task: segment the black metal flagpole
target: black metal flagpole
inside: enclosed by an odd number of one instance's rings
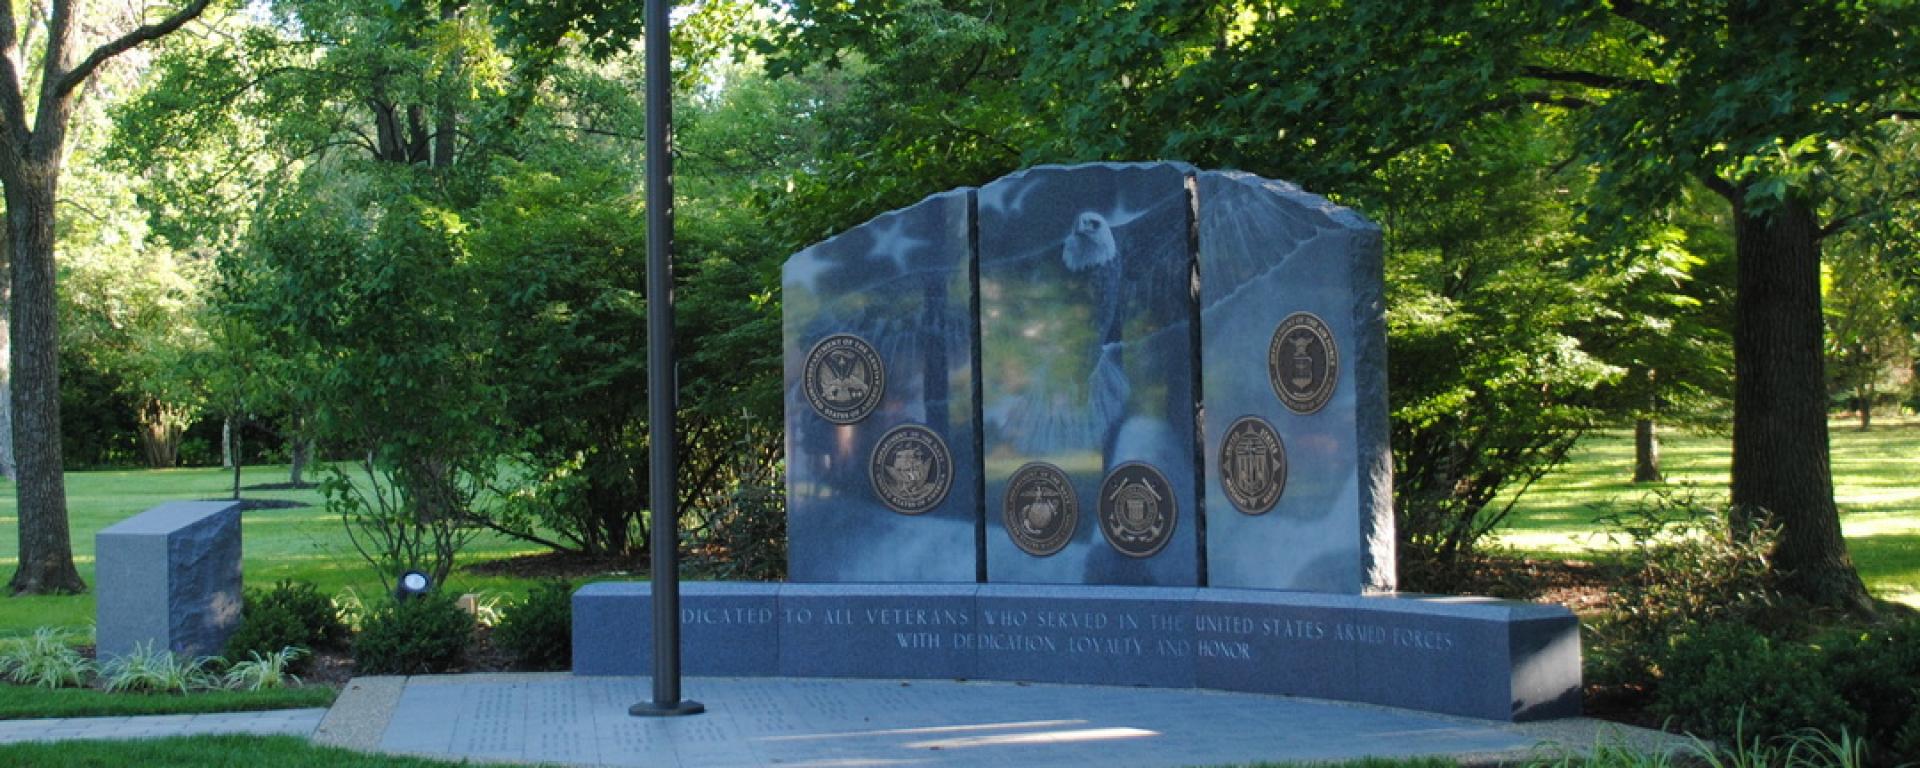
[[[705,709],[701,703],[681,699],[675,422],[676,380],[672,341],[673,315],[672,278],[673,196],[671,182],[671,132],[670,25],[668,0],[646,0],[644,21],[646,137],[645,191],[647,219],[648,362],[652,552],[653,701],[632,705],[628,711],[635,716],[670,716],[699,714]]]

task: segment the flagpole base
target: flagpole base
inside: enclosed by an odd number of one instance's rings
[[[633,705],[629,709],[629,715],[637,717],[674,717],[700,714],[706,711],[704,705],[696,701],[686,700],[671,703],[645,702]]]

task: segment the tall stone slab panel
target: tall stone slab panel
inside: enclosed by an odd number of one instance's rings
[[[990,582],[1194,586],[1202,581],[1195,439],[1196,353],[1192,284],[1190,167],[1172,164],[1040,167],[1005,177],[978,190],[978,234],[987,577]]]
[[[979,574],[980,499],[976,385],[971,190],[961,188],[881,216],[792,256],[783,269],[790,578],[799,582],[975,582]]]
[[[161,505],[112,525],[96,534],[97,647],[100,658],[128,655],[144,645],[189,657],[219,654],[241,619],[242,591],[240,505],[236,502],[174,502]]]
[[[1356,214],[1291,185],[1233,172],[1204,172],[1196,177],[1205,420],[1202,439],[1206,466],[1207,557],[1210,586],[1354,593],[1395,587],[1380,229]]]

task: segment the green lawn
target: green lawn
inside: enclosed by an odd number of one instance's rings
[[[332,687],[319,685],[252,691],[199,691],[185,695],[166,693],[108,693],[97,689],[47,688],[0,684],[0,719],[155,715],[313,708],[330,707],[337,693]]]
[[[266,737],[227,735],[117,741],[77,741],[37,744],[0,745],[0,765],[39,768],[124,768],[129,765],[144,768],[443,768],[467,763],[364,754],[343,749],[314,746],[305,739],[291,736]]]
[[[264,587],[288,578],[312,582],[325,594],[337,594],[350,587],[368,598],[391,589],[386,577],[377,574],[351,547],[340,519],[327,513],[316,490],[297,491],[244,491],[248,498],[298,499],[314,505],[306,508],[247,511],[243,516],[243,569],[246,585]],[[74,472],[67,474],[67,494],[76,565],[89,585],[93,584],[94,536],[99,530],[165,501],[220,499],[231,495],[231,472],[217,469]],[[25,634],[39,626],[55,626],[83,632],[94,620],[95,599],[91,594],[76,596],[0,598],[0,636]],[[18,553],[16,503],[12,482],[0,481],[0,571],[10,575],[16,566]],[[462,563],[540,551],[537,546],[483,533],[467,550]],[[527,583],[503,577],[482,577],[457,572],[449,586],[460,591],[505,596],[523,594]],[[242,485],[284,483],[289,477],[285,465],[246,468]]]
[[[1831,422],[1831,458],[1842,523],[1852,556],[1869,588],[1879,597],[1920,607],[1920,419],[1877,421],[1872,431],[1860,432],[1853,421]],[[1524,554],[1578,557],[1619,547],[1605,536],[1596,519],[1625,509],[1647,497],[1650,486],[1632,484],[1633,444],[1629,431],[1610,431],[1589,436],[1578,446],[1567,464],[1547,477],[1521,498],[1499,541]],[[1662,466],[1670,486],[1689,483],[1700,493],[1723,499],[1729,479],[1730,451],[1728,438],[1669,431],[1662,434]]]

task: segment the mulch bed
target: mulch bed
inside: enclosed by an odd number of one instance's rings
[[[600,577],[625,577],[647,572],[648,564],[644,558],[599,556],[570,552],[550,552],[482,562],[462,567],[463,572],[489,576],[504,576],[526,579],[556,579],[574,581]]]

